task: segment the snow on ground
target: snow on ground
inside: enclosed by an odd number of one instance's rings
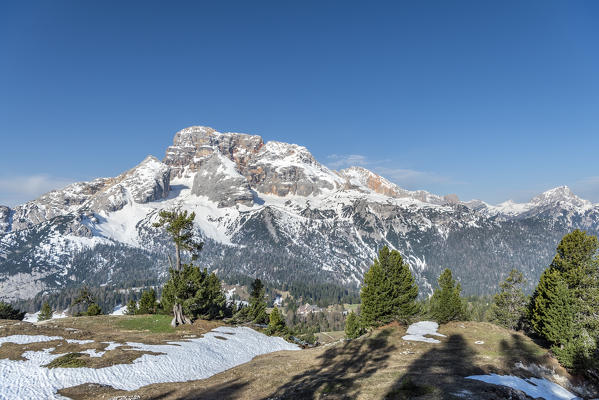
[[[111,314],[109,315],[125,315],[125,311],[127,310],[127,306],[126,305],[122,305],[118,304],[120,305],[115,306]]]
[[[410,325],[407,330],[406,335],[401,338],[407,341],[418,341],[430,343],[440,343],[440,341],[432,338],[425,337],[425,335],[431,335],[445,337],[445,335],[438,333],[437,330],[439,326],[436,322],[428,321],[422,321]]]
[[[35,313],[26,313],[24,318],[23,321],[33,323],[38,322],[38,316],[40,312],[39,311]],[[58,319],[68,317],[66,313],[67,309],[61,313],[55,312],[54,312],[51,319]]]
[[[478,375],[465,377],[467,379],[471,379],[493,384],[505,386],[521,391],[533,398],[541,398],[547,400],[563,400],[580,399],[578,397],[564,388],[556,384],[545,379],[537,378],[523,379],[515,376],[507,375],[504,376],[495,374],[491,374],[489,375]]]
[[[61,355],[50,354],[51,349],[24,352],[25,361],[14,361],[0,358],[0,399],[31,399],[35,398],[58,399],[57,390],[85,383],[94,383],[108,385],[118,389],[133,390],[149,384],[165,382],[177,382],[207,378],[215,374],[247,362],[259,355],[282,350],[299,350],[298,346],[289,343],[278,337],[270,337],[246,327],[220,327],[199,338],[159,345],[152,345],[128,342],[127,345],[136,350],[165,353],[161,355],[146,354],[129,364],[122,364],[99,369],[87,368],[59,368],[49,369],[42,366]],[[33,336],[16,335],[0,339],[0,343],[4,342],[27,343],[63,339],[59,337]],[[109,347],[117,347],[112,342]],[[93,356],[99,356],[95,351]]]

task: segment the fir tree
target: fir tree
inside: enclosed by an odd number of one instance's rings
[[[129,315],[134,315],[138,313],[138,311],[137,302],[133,299],[131,299],[127,304],[126,310],[125,310],[124,314]]]
[[[526,311],[527,299],[523,292],[523,288],[525,281],[523,274],[516,269],[512,269],[509,275],[500,285],[500,292],[495,295],[491,312],[493,321],[508,329],[517,329],[521,324]]]
[[[267,328],[267,332],[269,335],[276,334],[282,334],[287,333],[287,328],[282,316],[277,307],[275,307],[269,315],[269,323]]]
[[[430,302],[430,314],[438,323],[446,323],[450,321],[464,319],[465,315],[464,304],[460,295],[461,291],[461,285],[454,280],[450,269],[445,269],[441,274],[438,280],[439,288],[435,289]]]
[[[400,253],[396,250],[391,251],[385,246],[380,250],[371,267],[364,275],[364,284],[361,291],[361,316],[364,326],[377,326],[388,322],[394,319],[406,319],[416,314],[419,310],[416,300],[418,294],[418,290],[408,264],[404,262]]]
[[[95,303],[91,303],[87,308],[86,315],[89,316],[96,316],[102,314],[102,310],[99,305],[98,305]]]
[[[266,312],[266,307],[267,305],[264,299],[265,293],[265,289],[260,279],[255,279],[251,286],[249,305],[247,309],[247,316],[248,320],[258,324],[268,323],[268,315]]]
[[[345,324],[345,334],[348,339],[353,339],[357,338],[363,334],[363,329],[360,322],[359,317],[352,311],[347,317]]]
[[[49,320],[53,317],[53,312],[51,308],[48,303],[49,302],[44,302],[40,311],[38,315],[38,322],[40,321]]]
[[[0,301],[0,319],[21,320],[23,320],[24,316],[25,316],[26,312],[22,312],[14,308],[11,304]]]
[[[136,313],[141,314],[154,314],[156,310],[156,291],[152,288],[142,293],[139,304],[139,307]]]

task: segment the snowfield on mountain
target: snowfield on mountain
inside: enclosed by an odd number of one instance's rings
[[[449,266],[462,284],[465,294],[484,294],[493,292],[497,283],[517,264],[532,286],[553,256],[556,244],[564,234],[577,227],[596,235],[599,231],[599,206],[577,197],[566,186],[552,189],[523,204],[508,202],[493,206],[480,201],[460,201],[455,195],[439,196],[423,191],[409,191],[364,168],[356,167],[335,171],[318,162],[305,147],[279,142],[264,142],[260,136],[237,133],[220,133],[210,128],[195,126],[178,131],[163,160],[149,155],[137,166],[114,178],[102,178],[70,185],[13,208],[0,206],[0,297],[9,301],[32,298],[39,292],[86,284],[94,286],[116,286],[160,284],[166,275],[171,244],[163,232],[151,226],[160,210],[178,208],[195,212],[197,235],[206,241],[200,264],[218,272],[220,276],[258,276],[271,282],[330,282],[356,288],[380,247],[386,245],[399,250],[410,265],[423,295],[429,293],[441,270]]]

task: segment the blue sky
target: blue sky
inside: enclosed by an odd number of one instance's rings
[[[463,199],[479,198],[494,203],[510,199],[521,201],[552,187],[568,184],[577,194],[599,203],[599,1],[488,1],[356,2],[341,1],[295,2],[126,2],[34,1],[30,2],[1,2],[0,16],[0,204],[15,205],[68,182],[118,174],[140,162],[148,153],[162,158],[176,131],[189,125],[207,125],[219,130],[260,134],[266,139],[303,144],[322,162],[333,167],[363,165],[410,189],[425,189],[439,194],[456,193]]]

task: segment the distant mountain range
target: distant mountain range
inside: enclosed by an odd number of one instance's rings
[[[385,245],[400,250],[416,275],[422,293],[429,293],[441,270],[448,266],[460,280],[466,294],[491,294],[512,267],[523,271],[532,287],[545,267],[549,264],[561,237],[576,227],[594,234],[599,233],[599,205],[579,198],[566,187],[552,189],[523,204],[507,202],[495,206],[479,201],[462,202],[455,196],[442,197],[423,191],[407,191],[365,168],[357,167],[334,171],[316,161],[305,147],[273,141],[265,143],[260,136],[237,133],[220,133],[208,127],[194,126],[177,132],[162,161],[150,155],[135,167],[114,178],[102,178],[70,185],[13,208],[0,206],[0,298],[11,300],[31,298],[39,292],[84,284],[124,287],[157,283],[166,276],[166,254],[173,249],[164,233],[152,226],[160,210],[178,208],[196,212],[196,232],[206,243],[199,263],[216,271],[223,277],[256,276],[274,283],[293,282],[315,283],[330,282],[357,287],[379,248]]]

